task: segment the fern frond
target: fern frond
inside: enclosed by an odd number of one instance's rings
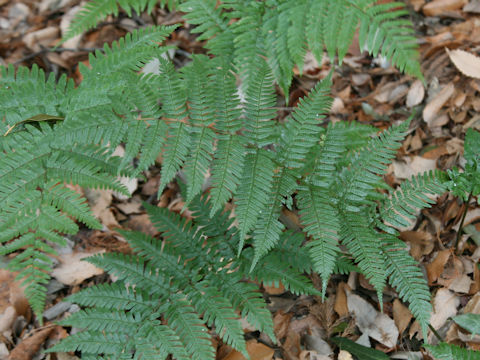
[[[258,261],[262,257],[277,244],[280,238],[281,234],[285,227],[278,219],[280,215],[284,201],[284,198],[293,192],[297,184],[295,178],[290,170],[282,167],[274,176],[273,183],[269,197],[265,207],[258,216],[258,220],[253,234],[253,238],[255,254],[252,262],[251,269],[253,269]]]
[[[397,150],[406,134],[410,121],[406,121],[397,126],[393,126],[376,137],[372,138],[366,146],[358,151],[357,155],[353,161],[352,167],[345,172],[345,183],[342,184],[343,190],[342,202],[345,202],[345,208],[349,211],[358,211],[358,205],[369,203],[367,197],[372,196],[373,190],[379,186],[380,176],[384,174],[387,166],[395,156]]]
[[[346,246],[348,250],[353,256],[360,269],[375,289],[381,305],[383,304],[382,300],[383,296],[382,292],[386,282],[386,266],[382,249],[378,245],[379,234],[372,229],[371,224],[368,223],[368,217],[364,214],[359,214],[351,212],[341,214],[340,235],[342,243]]]
[[[229,298],[235,308],[241,311],[242,317],[246,317],[248,323],[261,331],[264,331],[271,339],[275,341],[275,335],[273,329],[273,322],[270,313],[266,307],[264,299],[258,291],[257,287],[251,283],[241,282],[233,273],[233,276],[226,277],[225,275],[218,279],[217,286],[223,295]]]
[[[180,338],[191,358],[200,360],[207,359],[213,359],[215,356],[215,351],[208,336],[207,329],[202,321],[192,307],[180,296],[173,296],[171,302],[167,303],[165,313],[169,320],[169,326],[173,328]]]
[[[438,171],[433,172],[429,171],[415,176],[410,179],[403,182],[398,189],[393,192],[390,197],[381,204],[379,211],[382,222],[376,224],[384,231],[394,234],[395,230],[391,227],[401,228],[409,225],[408,219],[415,219],[417,210],[429,207],[435,202],[431,196],[434,195],[439,195],[445,192],[446,188],[441,179],[443,174]]]
[[[275,164],[271,159],[269,153],[262,149],[258,149],[255,153],[249,154],[247,156],[243,175],[242,176],[243,181],[238,188],[236,196],[236,212],[240,234],[240,241],[238,249],[239,254],[243,247],[245,237],[255,226],[258,220],[258,217],[265,208],[269,198],[268,196],[271,192],[273,180]]]
[[[408,254],[405,244],[395,237],[384,234],[383,237],[383,251],[388,279],[391,285],[398,291],[400,298],[409,303],[409,308],[411,312],[419,322],[422,328],[424,338],[426,338],[432,309],[430,301],[430,291],[426,280],[416,261]]]
[[[172,179],[185,161],[189,151],[189,143],[190,139],[189,126],[184,122],[187,116],[186,100],[186,94],[179,77],[174,68],[172,63],[160,58],[160,68],[159,85],[164,89],[160,96],[164,117],[170,122],[165,147],[161,173],[161,181],[158,192],[159,196],[162,193],[165,187]]]
[[[240,103],[238,96],[238,90],[235,83],[235,78],[227,65],[222,63],[220,69],[214,73],[215,90],[215,115],[217,120],[215,125],[220,133],[214,158],[212,165],[212,189],[209,191],[213,199],[210,214],[212,217],[226,202],[236,190],[242,174],[244,159],[244,150],[240,140],[236,133],[242,128]]]
[[[317,295],[321,294],[311,283],[307,277],[286,265],[281,257],[274,253],[272,253],[260,260],[257,266],[250,276],[257,279],[258,281],[262,281],[264,285],[272,286],[271,285],[278,287],[280,282],[284,285],[286,289],[293,293],[298,295],[302,294]]]
[[[274,120],[276,113],[274,107],[276,103],[274,84],[274,80],[272,74],[264,60],[259,58],[260,65],[257,66],[257,70],[248,84],[248,88],[246,89],[244,109],[245,111],[245,119],[246,139],[251,143],[260,147],[266,146],[272,142]]]
[[[285,127],[282,131],[279,141],[279,149],[278,151],[281,163],[290,168],[298,168],[304,165],[306,157],[311,148],[320,141],[320,135],[324,130],[319,126],[319,122],[329,110],[332,100],[328,93],[330,89],[330,79],[324,79],[315,86],[306,98],[302,98],[292,114],[291,118],[288,119]]]
[[[79,34],[96,26],[101,21],[105,19],[109,15],[118,16],[120,7],[127,12],[128,16],[132,16],[132,10],[139,14],[145,10],[150,14],[153,10],[154,6],[160,1],[157,0],[92,0],[85,4],[85,5],[76,16],[73,21],[67,32],[64,36],[63,41],[70,39]],[[169,8],[174,8],[177,2],[181,2],[178,0],[162,0],[159,2],[163,5],[168,2]]]
[[[369,7],[362,13],[359,34],[359,42],[362,47],[366,47],[373,56],[377,56],[380,48],[382,54],[401,70],[417,77],[423,79],[420,67],[419,59],[418,46],[415,36],[415,32],[411,22],[404,17],[409,14],[405,8],[405,4],[401,2],[390,2],[392,3],[374,4]]]
[[[184,74],[187,85],[188,93],[189,114],[190,124],[192,125],[191,152],[185,164],[185,170],[187,177],[187,195],[186,202],[189,203],[201,190],[207,170],[208,170],[213,152],[213,144],[216,137],[215,133],[209,126],[213,125],[215,119],[214,106],[214,92],[210,81],[211,75],[207,56],[198,56],[194,56],[192,64],[184,68]]]
[[[229,300],[222,296],[221,292],[207,283],[198,283],[191,289],[187,289],[187,296],[192,302],[198,313],[203,314],[206,324],[210,326],[215,325],[215,329],[224,342],[230,345],[239,351],[247,357],[249,357],[246,347],[245,341],[243,337],[243,330],[237,314],[235,313]]]
[[[322,281],[322,296],[325,296],[326,289],[329,278],[333,272],[338,254],[338,241],[340,234],[340,223],[338,211],[332,203],[329,194],[320,188],[313,185],[306,185],[298,191],[298,199],[297,203],[300,211],[300,217],[302,225],[304,225],[304,231],[307,235],[313,237],[312,241],[308,243],[309,253],[313,263],[313,269],[320,274]]]
[[[222,6],[217,4],[217,0],[189,0],[179,6],[179,10],[186,13],[185,19],[192,24],[197,25],[192,31],[194,33],[200,33],[197,40],[209,40],[206,46],[210,50],[212,54],[219,56],[231,56],[233,53],[233,34],[228,25],[228,20],[224,12],[222,12]]]
[[[480,351],[469,350],[452,344],[445,343],[441,343],[435,346],[429,345],[425,345],[426,349],[438,360],[449,360],[453,359],[458,360],[480,360]]]

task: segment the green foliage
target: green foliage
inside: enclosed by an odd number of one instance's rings
[[[77,89],[63,75],[57,83],[52,73],[46,80],[45,74],[35,66],[30,71],[21,67],[16,74],[12,66],[2,69],[0,80],[0,107],[4,121],[0,125],[0,130],[5,136],[0,137],[0,147],[3,153],[0,163],[0,216],[1,242],[0,254],[4,255],[22,251],[8,265],[9,269],[19,272],[18,278],[26,285],[26,293],[35,313],[41,322],[46,292],[45,286],[49,279],[56,248],[65,244],[65,239],[59,234],[75,234],[79,230],[74,218],[92,228],[101,228],[101,224],[93,216],[84,198],[63,185],[69,183],[92,188],[109,188],[129,196],[128,190],[118,182],[117,175],[131,176],[133,172],[125,161],[137,155],[140,145],[145,143],[140,161],[144,169],[152,163],[158,154],[158,145],[148,138],[163,131],[165,125],[159,122],[151,124],[156,129],[147,135],[147,126],[139,128],[139,124],[144,124],[133,111],[139,105],[136,87],[125,88],[126,83],[133,81],[146,86],[148,82],[136,74],[137,70],[154,55],[158,56],[161,50],[153,44],[162,41],[174,28],[159,27],[135,31],[110,47],[105,47],[105,54],[98,52],[90,57],[90,69],[84,66],[81,71],[85,79]],[[126,144],[127,154],[123,160],[111,156],[112,151],[123,140]],[[147,101],[142,100],[145,109]]]
[[[468,314],[464,314],[453,317],[454,322],[458,325],[464,329],[468,331],[473,335],[478,334],[480,334],[480,314],[466,313]]]
[[[180,6],[214,56],[194,55],[191,62],[179,71],[161,55],[167,50],[159,45],[176,27],[156,27],[138,30],[90,57],[90,67],[80,66],[84,81],[76,88],[64,77],[58,82],[37,69],[3,69],[0,81],[0,108],[5,119],[0,128],[4,135],[0,142],[4,156],[0,161],[0,237],[2,253],[17,253],[9,266],[28,282],[27,293],[37,315],[41,315],[54,245],[64,242],[59,233],[74,233],[79,229],[73,218],[90,227],[99,227],[82,198],[66,188],[64,183],[126,191],[115,178],[119,175],[135,176],[148,168],[162,152],[160,194],[180,171],[186,180],[185,201],[196,217],[193,225],[164,210],[149,207],[152,220],[163,235],[163,243],[139,233],[124,233],[136,255],[109,254],[93,258],[89,261],[115,275],[120,282],[86,290],[71,299],[91,308],[71,317],[65,324],[89,329],[70,338],[54,349],[104,354],[106,358],[164,358],[169,354],[179,358],[213,358],[213,352],[206,326],[214,328],[225,342],[245,353],[244,341],[238,328],[237,311],[255,327],[273,337],[271,317],[254,285],[244,279],[256,280],[268,284],[281,284],[294,293],[318,293],[303,274],[314,271],[321,275],[323,296],[332,273],[359,270],[373,284],[382,305],[382,290],[388,281],[399,293],[426,332],[431,307],[428,286],[416,263],[396,236],[398,229],[419,210],[432,205],[431,197],[445,191],[441,172],[422,174],[403,183],[398,189],[390,189],[382,178],[408,130],[409,120],[378,134],[376,128],[356,123],[339,122],[323,127],[331,102],[329,77],[318,83],[286,119],[277,120],[275,81],[287,92],[294,64],[300,67],[308,48],[318,57],[326,50],[341,61],[359,24],[361,41],[375,57],[381,51],[403,70],[420,76],[413,37],[401,3],[377,5],[375,1],[272,0],[266,1],[188,1]],[[71,34],[93,24],[103,15],[114,12],[113,2],[97,1],[84,13]],[[284,207],[298,209],[302,233],[287,231],[281,214]],[[158,73],[140,74],[145,63],[158,59]],[[139,12],[153,2],[123,2],[122,6]],[[116,146],[125,143],[126,154],[122,160],[111,156]],[[221,210],[232,200],[235,217]],[[197,200],[206,187],[211,200],[207,202]],[[236,87],[237,74],[242,78],[241,91]],[[135,169],[130,169],[131,160],[139,156]]]
[[[347,338],[339,337],[335,337],[330,340],[337,345],[340,349],[345,350],[356,356],[359,359],[383,360],[387,360],[390,358],[386,354],[378,350],[377,350],[357,344],[357,343]]]
[[[321,0],[226,0],[219,3],[215,0],[159,0],[161,7],[167,4],[171,9],[178,5],[178,9],[185,13],[185,18],[188,22],[198,26],[192,31],[199,34],[198,40],[207,40],[206,46],[213,55],[230,57],[245,80],[254,79],[255,63],[258,55],[266,56],[274,77],[286,95],[293,77],[293,67],[297,66],[302,73],[306,53],[309,49],[320,63],[325,48],[332,61],[337,56],[340,64],[353,40],[356,29],[359,28],[359,45],[373,56],[381,55],[386,57],[401,70],[418,77],[422,78],[419,64],[416,38],[404,3],[398,2],[379,4],[374,0],[337,1]],[[152,10],[156,0],[94,0],[87,3],[84,8],[77,16],[65,38],[70,38],[94,26],[108,15],[112,14],[117,15],[120,5],[130,16],[132,9],[138,13],[146,9],[149,14]]]
[[[469,128],[466,133],[464,145],[464,155],[466,162],[463,173],[457,167],[446,171],[451,179],[447,183],[448,188],[452,193],[467,202],[470,196],[479,196],[480,194],[480,132],[473,129]],[[480,196],[478,199],[480,204]]]
[[[435,346],[427,345],[425,346],[427,349],[436,360],[449,360],[453,359],[458,360],[476,360],[480,359],[480,352],[471,350],[468,350],[455,345],[447,344],[449,343],[442,343]]]
[[[176,358],[215,359],[215,353],[207,326],[213,330],[222,340],[248,357],[239,314],[260,330],[265,332],[274,340],[273,325],[271,316],[261,295],[250,281],[257,280],[269,285],[281,282],[294,292],[300,294],[316,293],[315,288],[302,273],[303,269],[296,269],[294,265],[285,267],[282,260],[286,250],[302,251],[300,247],[302,238],[286,232],[282,239],[282,245],[259,262],[256,273],[248,273],[251,259],[246,250],[238,259],[235,251],[239,237],[231,235],[229,228],[233,222],[220,213],[215,213],[216,223],[203,229],[204,210],[210,208],[210,203],[197,197],[191,201],[194,216],[199,210],[199,222],[189,223],[169,210],[145,204],[153,223],[162,234],[163,240],[154,238],[138,232],[121,231],[136,255],[107,254],[91,257],[88,261],[107,270],[118,279],[114,284],[93,286],[71,296],[67,299],[87,307],[62,321],[61,325],[87,329],[69,337],[48,351],[81,351],[83,356],[103,355],[105,359],[164,359],[170,354]]]

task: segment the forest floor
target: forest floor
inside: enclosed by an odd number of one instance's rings
[[[480,54],[480,0],[408,0],[408,4],[421,46],[421,62],[426,84],[400,73],[380,59],[373,59],[360,51],[357,45],[352,46],[342,65],[335,70],[333,77],[333,106],[329,115],[330,120],[357,120],[383,129],[415,112],[411,129],[386,176],[387,182],[393,186],[417,173],[433,169],[450,169],[464,164],[463,139],[468,128],[480,129],[480,59],[473,59],[460,52],[448,53],[447,49],[458,49],[473,54]],[[296,297],[281,288],[264,287],[260,284],[273,315],[278,343],[274,344],[263,334],[248,331],[248,347],[252,360],[287,359],[353,359],[347,351],[340,351],[327,339],[333,335],[341,335],[383,352],[393,359],[431,359],[422,347],[423,339],[418,325],[392,288],[385,289],[383,311],[389,321],[377,321],[380,305],[373,289],[363,277],[353,273],[348,276],[334,276],[329,283],[327,300],[306,296]],[[43,328],[35,320],[13,275],[0,268],[0,359],[45,359],[56,360],[79,359],[73,354],[45,354],[41,351],[67,335],[70,330],[54,324],[77,308],[61,300],[84,287],[109,280],[102,270],[80,261],[84,256],[105,251],[129,252],[129,247],[115,233],[116,228],[141,230],[153,235],[157,234],[140,203],[144,200],[155,202],[160,177],[159,164],[147,171],[145,180],[127,183],[134,192],[130,199],[117,198],[111,191],[91,191],[76,189],[86,195],[95,214],[105,226],[103,231],[83,230],[59,253],[49,288]],[[480,336],[471,336],[450,320],[452,316],[466,312],[480,314],[480,207],[474,199],[467,205],[450,194],[439,197],[436,205],[419,213],[417,219],[401,232],[401,238],[408,244],[412,256],[420,262],[430,287],[434,309],[430,323],[444,341],[480,350]],[[128,31],[154,23],[166,25],[182,22],[181,15],[157,8],[152,15],[110,17],[97,28],[54,49],[80,5],[80,0],[0,0],[0,65],[31,66],[35,63],[49,73],[66,74],[78,83],[82,80],[78,68],[79,62],[88,63],[88,53],[122,37]],[[287,106],[279,93],[278,119],[285,119],[300,98],[332,69],[327,57],[321,65],[307,55],[304,73],[296,75]],[[173,57],[176,66],[183,66],[191,54],[205,51],[186,26],[168,41],[177,47]],[[172,183],[158,201],[158,205],[179,212],[184,206],[177,187]],[[217,360],[235,360],[244,358],[238,353],[219,343]],[[298,214],[285,210],[283,217],[299,227]],[[459,241],[455,248],[462,215],[466,205],[468,209]],[[376,338],[363,328],[361,322],[382,335]],[[431,332],[428,340],[434,344],[439,339]]]

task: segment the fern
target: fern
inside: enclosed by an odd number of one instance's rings
[[[248,356],[238,312],[245,316],[250,323],[274,338],[271,316],[261,295],[253,284],[242,280],[246,276],[252,279],[258,276],[266,283],[283,283],[296,293],[316,293],[315,287],[293,266],[286,268],[280,263],[280,258],[274,249],[269,258],[259,263],[260,274],[248,274],[249,256],[235,257],[236,243],[229,250],[218,253],[217,246],[226,241],[234,241],[222,235],[211,237],[195,224],[186,224],[185,220],[167,210],[146,205],[152,221],[163,235],[163,241],[137,232],[121,231],[136,255],[107,254],[90,257],[88,261],[107,270],[118,278],[116,283],[88,288],[69,297],[68,300],[88,307],[61,321],[62,325],[88,329],[69,337],[48,351],[81,351],[83,356],[103,355],[107,359],[165,358],[170,354],[181,358],[214,359],[215,353],[207,326],[214,328],[216,333],[226,343]],[[209,208],[210,203],[196,197],[191,202],[194,208]],[[227,234],[230,222],[218,224],[217,234]],[[157,341],[150,343],[143,338],[146,334]],[[228,266],[215,259],[219,255],[223,257]],[[299,247],[299,242],[292,242],[293,247]]]
[[[259,2],[255,0],[228,0],[218,3],[213,0],[188,0],[179,6],[187,21],[197,26],[192,32],[200,34],[198,40],[207,40],[206,47],[215,55],[227,56],[236,64],[239,71],[247,82],[254,77],[256,55],[267,55],[269,64],[276,80],[287,95],[293,76],[293,69],[295,65],[302,71],[305,54],[309,49],[320,63],[325,48],[331,60],[337,56],[340,63],[346,54],[354,36],[355,30],[359,27],[359,44],[375,57],[380,53],[391,60],[399,69],[422,79],[418,58],[418,49],[411,22],[405,17],[409,14],[402,2],[376,4],[375,0],[341,1],[315,0],[277,0],[266,2]],[[68,38],[90,28],[110,14],[118,15],[118,4],[130,14],[131,8],[141,12],[148,6],[147,12],[151,12],[153,0],[125,0],[116,2],[111,0],[96,0],[88,3],[79,14],[66,36]],[[163,6],[166,1],[159,1]]]
[[[442,343],[436,346],[426,345],[427,350],[431,353],[434,358],[440,360],[448,360],[452,359],[465,360],[475,360],[480,359],[480,352],[472,350],[468,350],[455,345],[444,343]]]
[[[146,136],[148,126],[138,125],[144,122],[136,120],[133,111],[138,103],[124,88],[125,82],[140,78],[135,72],[146,60],[159,53],[153,44],[164,39],[174,28],[157,27],[134,32],[105,50],[105,54],[98,53],[90,57],[91,69],[83,67],[84,82],[75,90],[72,82],[63,77],[56,84],[52,73],[47,79],[43,72],[34,66],[31,72],[21,67],[15,76],[14,68],[2,69],[0,97],[0,106],[4,120],[1,125],[4,136],[0,139],[0,146],[4,154],[0,162],[0,197],[2,201],[0,208],[1,254],[17,253],[16,257],[9,263],[8,268],[19,272],[18,276],[26,286],[26,294],[41,323],[45,299],[46,287],[53,262],[50,257],[56,254],[56,248],[65,244],[62,233],[75,234],[79,228],[72,219],[77,219],[92,228],[101,228],[101,224],[93,217],[83,198],[62,184],[70,183],[93,188],[108,188],[129,196],[128,190],[116,180],[118,175],[130,176],[132,172],[125,161],[111,156],[112,149],[123,140],[126,140],[127,159],[137,155],[141,143]],[[157,155],[158,144],[150,142],[150,150],[144,148],[141,163],[148,165]],[[104,148],[109,141],[110,147]],[[99,79],[105,74],[104,80]]]
[[[283,286],[295,293],[317,293],[303,272],[319,272],[324,296],[332,273],[359,270],[370,280],[382,305],[382,289],[388,280],[426,330],[431,309],[427,285],[420,270],[396,236],[396,229],[419,210],[432,204],[431,196],[446,190],[442,172],[419,175],[393,190],[382,179],[409,128],[409,120],[378,134],[372,126],[341,122],[323,127],[332,100],[328,95],[330,77],[319,83],[284,122],[277,119],[275,81],[287,95],[295,64],[300,70],[306,51],[311,50],[319,58],[325,48],[330,57],[342,60],[359,25],[361,41],[373,55],[385,54],[403,70],[420,76],[414,39],[401,4],[380,5],[370,0],[328,2],[323,0],[223,1],[186,1],[180,7],[210,49],[211,57],[196,54],[189,65],[179,71],[162,55],[167,49],[159,45],[176,27],[156,27],[138,30],[89,57],[90,67],[80,66],[84,81],[76,88],[63,76],[58,83],[37,69],[3,69],[0,81],[0,107],[5,120],[0,127],[4,135],[0,142],[4,155],[0,161],[0,229],[3,254],[16,253],[9,268],[19,270],[27,285],[27,293],[37,315],[42,311],[51,263],[50,257],[63,242],[62,233],[74,233],[79,229],[73,218],[92,228],[101,226],[79,196],[65,188],[64,182],[126,192],[116,179],[118,175],[137,175],[148,168],[162,154],[160,194],[179,172],[186,174],[185,199],[195,218],[189,223],[169,211],[145,205],[154,224],[162,234],[163,242],[136,232],[123,232],[135,253],[130,255],[110,254],[89,258],[90,262],[117,276],[117,284],[99,286],[72,296],[73,300],[89,308],[63,323],[89,328],[54,348],[63,351],[80,350],[90,359],[102,353],[105,358],[213,358],[209,328],[216,330],[223,341],[247,355],[237,313],[273,339],[274,335],[270,314],[253,281]],[[116,11],[113,2],[99,1],[90,3],[71,34]],[[283,207],[299,209],[301,233],[288,232],[282,218]],[[118,1],[126,11],[151,11],[152,1]],[[142,75],[140,69],[153,58],[159,61],[159,73]],[[111,156],[114,148],[123,142],[127,153],[122,160]],[[227,202],[232,200],[234,216],[222,211]],[[242,78],[241,91],[236,87],[236,74]],[[136,170],[128,165],[139,156]],[[321,14],[316,24],[311,11]],[[212,184],[207,194],[201,194],[208,184]]]

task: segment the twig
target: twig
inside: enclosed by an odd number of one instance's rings
[[[429,329],[430,329],[437,339],[441,342],[443,342],[443,340],[439,334],[433,327],[431,324],[428,324]]]

